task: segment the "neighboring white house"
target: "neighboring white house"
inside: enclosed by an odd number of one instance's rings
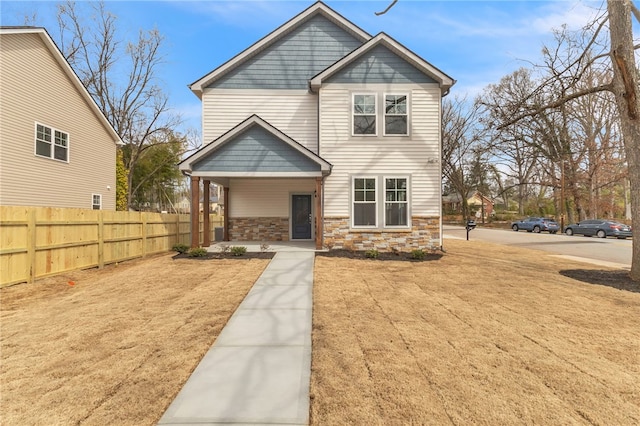
[[[116,210],[116,147],[122,142],[44,28],[26,27],[0,27],[0,205],[62,207]]]
[[[382,32],[373,37],[321,2],[317,2],[247,49],[190,85],[191,89],[202,101],[204,147],[180,163],[180,169],[192,179],[192,191],[197,193],[200,180],[224,187],[225,203],[225,240],[289,240],[316,241],[316,247],[392,250],[441,247],[441,100],[456,81]]]

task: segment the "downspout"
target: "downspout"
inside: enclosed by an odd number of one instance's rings
[[[440,158],[438,162],[439,166],[439,186],[438,190],[439,194],[439,212],[440,210],[439,220],[440,248],[441,252],[446,253],[446,251],[444,248],[444,235],[443,218],[442,195],[442,177],[443,173],[442,162],[442,106],[443,98],[447,96],[450,92],[451,88],[456,81],[454,79],[452,85],[442,94],[440,102],[439,121],[439,152],[438,154]]]

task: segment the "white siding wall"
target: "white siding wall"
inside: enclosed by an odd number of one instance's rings
[[[325,180],[325,216],[348,216],[350,209],[350,175],[361,174],[411,175],[411,214],[421,216],[440,216],[440,209],[440,111],[440,90],[435,84],[413,85],[369,85],[361,87],[348,86],[343,84],[328,84],[320,90],[320,156],[333,164],[332,174]],[[351,137],[351,100],[352,92],[374,91],[378,93],[410,93],[410,136],[406,137],[383,136],[381,123],[382,115],[378,114],[378,137]],[[381,111],[382,106],[379,101],[377,111]]]
[[[203,139],[204,145],[211,142],[252,115],[256,114],[313,152],[317,153],[317,96],[311,94],[305,90],[270,90],[240,89],[205,89],[202,99],[203,126]]]
[[[229,185],[230,209],[230,217],[289,217],[290,193],[313,193],[315,189],[315,179],[304,180],[282,179],[231,179]]]
[[[92,193],[102,194],[103,209],[115,210],[115,169],[116,147],[115,142],[61,69],[50,52],[37,34],[2,34],[0,45],[0,61],[2,69],[0,82],[0,204],[61,207],[91,208]],[[35,156],[35,122],[52,127],[69,134],[69,164]]]

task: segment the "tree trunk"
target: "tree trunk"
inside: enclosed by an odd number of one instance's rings
[[[640,281],[640,116],[640,100],[638,96],[638,76],[633,47],[633,38],[631,14],[631,5],[629,0],[607,0],[611,41],[611,49],[614,93],[620,118],[628,169],[630,188],[630,199],[633,230],[636,236],[633,241],[632,256],[632,265],[630,275],[634,281]]]

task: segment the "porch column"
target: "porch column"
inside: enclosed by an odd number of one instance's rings
[[[316,179],[315,202],[316,221],[315,226],[315,239],[316,243],[315,245],[317,250],[322,249],[323,245],[323,227],[324,217],[322,208],[323,186],[321,177]]]
[[[204,185],[203,190],[203,247],[208,247],[211,245],[210,228],[210,181],[205,179],[203,182]]]
[[[199,247],[199,177],[195,176],[191,176],[191,247],[194,248]]]
[[[229,241],[229,224],[230,206],[229,187],[224,186],[223,190],[224,194],[224,220],[223,224],[224,230],[224,234],[223,241]]]

